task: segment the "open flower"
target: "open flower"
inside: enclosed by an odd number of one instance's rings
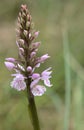
[[[45,85],[49,87],[53,86],[50,84],[50,80],[52,71],[50,71],[51,69],[51,67],[47,69],[42,72],[41,75],[38,73],[33,73],[31,77],[33,81],[31,82],[30,87],[32,92],[34,96],[39,96],[43,95],[46,90],[46,88],[44,86],[38,85],[39,81],[42,80],[44,81],[44,85]]]
[[[40,85],[38,85],[34,86],[31,90],[32,94],[35,96],[41,96],[45,93],[46,89],[45,87]]]
[[[21,74],[14,74],[11,76],[15,76],[15,77],[11,83],[11,87],[19,91],[24,90],[26,88],[26,84],[24,80],[25,80],[25,77]]]
[[[51,67],[47,68],[49,69],[44,70],[41,74],[41,80],[43,80],[45,85],[49,87],[53,86],[50,84],[50,80],[48,80],[52,77],[50,76],[52,72],[51,70],[50,72]]]

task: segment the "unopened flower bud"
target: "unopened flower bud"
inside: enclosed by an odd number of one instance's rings
[[[5,65],[10,72],[12,69],[14,69],[15,65],[13,63],[9,62],[5,62],[4,61]]]
[[[32,72],[32,67],[30,66],[28,66],[27,69],[28,72]]]
[[[23,48],[19,48],[19,55],[23,60],[24,58],[24,49]]]
[[[32,21],[31,26],[32,30],[34,27],[34,23]]]
[[[18,21],[20,24],[20,17],[18,17]]]
[[[37,49],[39,47],[40,43],[41,42],[35,42],[37,43],[32,43],[32,47],[33,49]]]
[[[27,15],[27,20],[30,21],[32,20],[32,18],[30,14]]]
[[[13,62],[13,64],[16,60],[13,58],[6,58],[6,61],[11,62]]]
[[[40,78],[40,74],[36,73],[33,73],[32,78],[34,80]]]
[[[23,30],[25,31],[23,32],[25,36],[26,37],[28,33],[27,30]]]
[[[23,18],[21,16],[21,23],[24,23],[25,22]]]
[[[25,5],[21,5],[21,9],[26,10],[27,8],[27,6]]]
[[[32,59],[35,55],[36,57],[36,52],[32,52],[30,56]]]
[[[24,40],[23,39],[19,39],[19,43],[21,43],[21,45],[24,45]]]
[[[26,27],[27,29],[30,25],[30,22],[28,22],[30,21],[26,22]]]
[[[19,12],[19,17],[21,17],[21,12]]]
[[[27,15],[23,12],[22,11],[22,16],[25,17]]]
[[[16,41],[16,46],[17,44],[18,48],[20,48],[24,47],[24,40],[22,39],[18,39],[20,40]]]
[[[22,25],[19,23],[17,23],[17,26],[22,29]]]
[[[24,49],[23,48],[19,48],[19,53],[20,51],[21,55],[24,55]]]
[[[42,63],[51,56],[47,55],[49,54],[44,54],[46,55],[41,56],[39,60],[37,60],[41,63]]]
[[[37,38],[39,34],[39,31],[38,31],[34,33],[34,37]]]
[[[30,34],[32,33],[29,33],[29,37],[30,39],[32,35]]]

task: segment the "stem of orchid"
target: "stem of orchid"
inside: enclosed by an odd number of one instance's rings
[[[28,109],[30,116],[30,117],[33,127],[34,130],[40,130],[39,119],[38,118],[37,111],[35,103],[34,97],[31,92],[30,89],[30,84],[28,80],[26,82],[27,86],[27,90],[28,104]]]

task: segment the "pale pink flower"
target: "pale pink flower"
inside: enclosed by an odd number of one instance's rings
[[[30,85],[30,87],[31,89],[38,84],[39,80],[40,80],[40,78],[36,78],[38,79],[33,80]]]
[[[42,72],[41,75],[38,73],[33,73],[31,77],[33,81],[31,82],[30,87],[32,92],[34,96],[39,96],[43,95],[46,90],[47,89],[43,86],[37,84],[40,82],[38,81],[43,80],[45,85],[49,87],[53,86],[50,84],[50,80],[51,76],[50,76],[52,72],[51,70],[50,72],[51,68],[51,67],[47,69]]]
[[[32,76],[33,81],[34,80],[40,78],[40,74],[38,73],[33,73]]]
[[[40,61],[43,62],[50,57],[48,54],[44,54],[46,55],[41,56]]]
[[[36,43],[32,43],[32,47],[33,49],[37,49],[40,45],[40,42],[34,42]]]
[[[24,49],[20,47],[19,49],[19,53],[22,57],[23,59],[24,53]]]
[[[47,68],[49,69],[44,70],[41,74],[41,80],[43,80],[45,85],[49,87],[53,86],[50,84],[50,80],[48,80],[52,77],[50,76],[52,72],[51,70],[50,72],[51,67]]]
[[[33,58],[36,56],[36,52],[34,50],[32,53],[31,51],[30,57]]]
[[[28,66],[27,69],[28,72],[32,72],[32,67],[30,66]]]
[[[37,38],[39,34],[39,31],[38,31],[34,33],[35,38]]]
[[[46,54],[42,56],[36,61],[39,63],[44,63],[46,59],[47,60],[50,56],[47,54]]]
[[[27,6],[26,5],[22,5],[21,8],[25,10],[27,9]]]
[[[38,85],[34,86],[31,90],[32,94],[35,96],[41,96],[45,93],[46,89],[45,87],[40,85]]]
[[[40,63],[38,63],[34,66],[37,68],[41,67],[40,66]]]
[[[11,58],[6,58],[6,61],[11,62],[15,63],[13,62],[17,61],[15,59],[10,57]]]
[[[45,62],[50,56],[47,54],[46,54],[42,56],[38,58],[37,58],[35,67],[37,68],[40,67],[40,64]]]
[[[15,77],[11,83],[11,87],[19,91],[24,90],[26,88],[26,84],[24,80],[25,80],[25,77],[21,74],[14,74],[11,76],[15,76]]]
[[[5,65],[10,72],[12,69],[14,69],[15,65],[13,63],[9,62],[5,62],[4,61]]]

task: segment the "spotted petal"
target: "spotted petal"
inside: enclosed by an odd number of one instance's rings
[[[37,85],[31,89],[32,92],[34,96],[41,96],[45,93],[46,89],[45,87],[40,85]]]

